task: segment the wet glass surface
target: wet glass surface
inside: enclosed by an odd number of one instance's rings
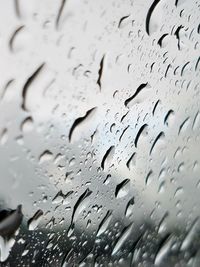
[[[200,23],[200,0],[194,0],[51,0],[1,0],[0,8],[0,171],[0,266],[85,267],[96,266],[123,267],[130,266],[149,267],[154,266],[169,267],[200,266],[200,128]]]

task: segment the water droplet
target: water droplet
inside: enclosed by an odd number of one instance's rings
[[[129,170],[133,169],[131,168],[136,165],[136,152],[134,152],[128,160],[126,164],[126,165]]]
[[[174,118],[174,111],[173,110],[169,110],[164,119],[164,124],[168,125],[166,126],[171,126],[173,122]]]
[[[146,18],[146,31],[148,35],[150,35],[157,31],[162,19],[162,4],[158,5],[161,0],[154,0],[149,9]]]
[[[125,211],[125,215],[126,217],[130,217],[132,215],[134,203],[135,203],[135,198],[134,197],[130,199],[127,204]]]
[[[49,161],[53,159],[53,155],[52,152],[48,151],[50,150],[46,150],[39,156],[39,160],[40,164],[45,163],[43,162]]]
[[[155,149],[158,145],[158,143],[163,143],[165,135],[164,132],[160,132],[156,138],[155,139],[150,150],[150,156],[152,154]]]
[[[123,28],[123,24],[124,26],[127,20],[130,16],[131,15],[125,15],[127,16],[123,16],[120,20],[118,24],[118,28]]]
[[[197,231],[199,224],[199,218],[197,218],[193,223],[190,229],[185,237],[183,241],[180,249],[183,250],[187,250],[193,241],[195,236],[196,236]]]
[[[164,258],[168,256],[167,255],[169,252],[172,246],[174,238],[172,237],[174,236],[167,235],[163,240],[160,245],[160,247],[156,255],[154,263],[155,263],[155,266],[162,266],[160,265],[164,262]]]
[[[127,195],[129,191],[130,187],[130,179],[126,179],[124,180],[116,186],[115,193],[115,197],[117,198],[121,198]]]
[[[188,126],[190,121],[189,122],[190,117],[187,117],[181,124],[179,128],[178,135],[179,135],[185,131],[186,131],[186,130]]]
[[[136,98],[139,94],[140,92],[141,94],[141,90],[142,91],[146,88],[150,88],[149,84],[148,83],[144,83],[142,84],[137,88],[135,92],[132,96],[125,100],[124,105],[129,108],[134,104],[135,97]]]
[[[147,175],[145,181],[146,185],[148,185],[152,182],[153,172],[154,171],[150,170]]]
[[[0,137],[0,141],[1,145],[5,145],[8,139],[8,131],[6,128],[2,130]]]
[[[103,157],[101,164],[102,169],[104,169],[106,167],[108,168],[111,161],[115,152],[115,147],[113,146],[111,146],[106,152],[104,156]]]
[[[101,92],[102,86],[102,76],[104,68],[105,55],[104,54],[100,62],[100,67],[98,72],[98,76],[97,83],[99,86]]]
[[[31,86],[34,81],[38,76],[42,70],[45,64],[43,62],[34,72],[27,80],[22,90],[22,109],[26,111],[28,110],[27,107],[27,95],[29,87]]]
[[[28,117],[22,122],[21,127],[22,132],[27,133],[33,130],[33,121],[32,117],[28,116],[30,117]]]
[[[110,211],[108,211],[105,216],[102,220],[100,224],[99,223],[99,227],[97,231],[97,237],[101,235],[101,234],[105,232],[108,227],[109,224],[112,218],[112,212]]]
[[[61,0],[61,3],[59,7],[58,13],[56,19],[56,28],[59,29],[61,19],[61,15],[62,16],[66,1],[67,0]]]
[[[116,242],[113,249],[112,254],[113,255],[114,255],[118,252],[125,242],[131,233],[132,231],[132,222],[131,224],[124,228],[124,229],[119,237]]]
[[[31,231],[35,230],[37,227],[42,218],[43,212],[42,210],[38,210],[33,216],[33,217],[28,220],[28,229]]]
[[[86,208],[90,201],[89,195],[90,196],[92,192],[88,187],[84,192],[78,199],[75,205],[74,204],[73,212],[71,218],[71,226],[72,224],[72,223],[76,222],[77,219],[80,213]]]
[[[135,147],[137,148],[139,140],[143,133],[145,136],[147,134],[147,130],[148,126],[149,125],[145,124],[141,126],[135,138]]]
[[[83,117],[80,117],[76,119],[71,127],[70,131],[69,132],[69,142],[77,140],[80,138],[80,133],[81,135],[84,131],[84,129],[88,128],[88,125],[91,120],[95,114],[97,108],[95,107],[87,111]]]

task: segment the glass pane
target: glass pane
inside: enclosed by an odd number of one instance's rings
[[[200,23],[200,0],[43,0],[8,0],[0,2],[0,185],[0,266],[49,266],[53,267],[128,266],[151,267],[187,266],[200,267],[200,152],[200,74]]]

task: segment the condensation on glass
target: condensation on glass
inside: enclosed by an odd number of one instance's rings
[[[200,266],[200,79],[200,0],[82,0],[1,0],[0,6],[0,188],[0,266],[43,266],[61,267],[74,266],[87,267],[94,266],[123,267],[130,266],[149,267],[154,266],[169,267]]]

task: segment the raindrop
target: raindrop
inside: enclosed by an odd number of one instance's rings
[[[47,150],[46,150],[39,156],[39,160],[40,164],[45,163],[43,162],[49,161],[53,159],[53,153],[51,151]]]
[[[14,5],[16,14],[19,19],[20,16],[20,10],[19,1],[21,0],[14,0]]]
[[[190,229],[184,239],[181,246],[180,250],[187,250],[192,243],[194,239],[194,238],[197,234],[197,229],[199,225],[199,218],[196,218],[193,223]]]
[[[156,110],[159,103],[161,103],[160,99],[159,101],[158,99],[154,106],[152,113],[153,117],[154,115]]]
[[[110,182],[111,175],[109,174],[108,174],[103,182],[105,185],[108,185]]]
[[[154,0],[148,11],[146,18],[146,31],[148,35],[150,35],[152,30],[152,32],[156,30],[154,28],[153,30],[153,25],[151,25],[151,19],[154,11],[156,7],[160,1],[161,0]]]
[[[188,62],[184,64],[181,70],[181,76],[183,76],[185,70],[187,70],[187,66],[191,63],[189,62]]]
[[[158,234],[162,234],[165,233],[165,232],[167,228],[166,223],[167,217],[168,219],[169,214],[170,213],[166,212],[160,222],[158,228]]]
[[[178,187],[175,192],[174,197],[178,197],[184,193],[184,191],[182,187]]]
[[[184,28],[181,24],[176,30],[174,34],[176,37],[178,41],[178,48],[180,51],[180,34],[179,33],[182,28]]]
[[[165,181],[162,181],[160,184],[158,189],[158,193],[164,193],[165,189]]]
[[[164,119],[164,124],[167,124],[165,125],[170,126],[173,120],[174,112],[173,110],[169,110]]]
[[[126,165],[129,170],[131,170],[131,167],[134,166],[135,166],[136,162],[136,152],[134,152],[128,160],[126,164]]]
[[[93,116],[96,110],[96,107],[93,108],[87,111],[83,117],[80,117],[76,119],[71,127],[70,131],[69,132],[69,142],[71,142],[75,134],[75,131],[80,132],[78,133],[82,132],[81,129],[81,125],[87,121],[88,122]]]
[[[5,128],[4,128],[1,133],[0,137],[0,141],[1,145],[5,145],[8,139],[8,130]]]
[[[128,194],[129,189],[130,185],[130,179],[126,179],[124,180],[116,186],[115,193],[115,197],[117,198],[121,198]]]
[[[59,204],[63,202],[64,198],[62,191],[59,191],[53,199],[52,202],[52,204]]]
[[[145,130],[147,130],[148,125],[147,124],[143,124],[145,125],[142,125],[137,134],[134,142],[135,144],[136,149],[138,144],[140,138],[143,132],[144,134]]]
[[[66,1],[67,0],[61,0],[61,2],[58,12],[56,19],[56,27],[58,30],[60,22],[62,13],[63,13],[64,8]]]
[[[104,217],[99,225],[99,227],[97,231],[97,237],[101,235],[101,234],[105,232],[108,227],[109,224],[112,218],[112,213],[110,210],[106,213],[105,217]]]
[[[199,127],[200,123],[200,115],[199,111],[198,111],[195,116],[192,127],[193,130],[195,130]]]
[[[133,207],[135,203],[135,199],[133,196],[128,202],[126,206],[125,213],[125,215],[126,217],[130,217],[131,216],[133,211]]]
[[[129,127],[129,124],[123,131],[119,138],[119,140],[120,142],[122,138],[125,133]]]
[[[33,130],[33,120],[31,116],[27,117],[21,124],[21,128],[22,132],[27,133]]]
[[[43,212],[42,210],[38,210],[33,216],[33,217],[28,220],[28,229],[31,231],[35,230],[37,227],[42,218]]]
[[[19,27],[14,31],[14,32],[11,37],[9,43],[10,50],[13,52],[14,48],[13,45],[14,47],[14,41],[16,37],[21,31],[24,27],[24,25],[23,25]]]
[[[6,95],[9,88],[14,82],[14,79],[10,79],[3,88],[0,98],[0,99],[4,99],[5,94]]]
[[[178,131],[178,135],[179,135],[183,132],[185,131],[188,126],[190,117],[187,117],[181,124]]]
[[[158,41],[158,44],[161,48],[165,46],[164,45],[163,43],[165,42],[163,42],[166,36],[168,36],[167,32],[166,34],[163,34]]]
[[[115,146],[111,146],[106,152],[104,156],[103,157],[101,164],[102,169],[103,169],[107,166],[108,166],[113,157],[115,150]]]
[[[46,63],[42,63],[34,72],[27,80],[22,90],[22,109],[26,111],[28,110],[26,104],[26,100],[29,87],[31,86],[34,81],[39,75],[43,68],[45,64]]]
[[[121,121],[122,123],[126,117],[129,113],[129,111],[128,111],[122,116]]]
[[[197,61],[195,65],[195,70],[196,72],[200,61],[200,56],[197,60]]]
[[[124,22],[125,21],[131,16],[129,15],[125,15],[127,16],[123,16],[120,20],[118,24],[118,28],[122,28],[122,26]]]
[[[164,132],[160,132],[154,141],[150,150],[150,156],[152,154],[155,149],[155,148],[158,144],[158,142],[161,142],[164,138],[165,137]]]
[[[126,227],[124,229],[119,237],[116,242],[113,249],[112,254],[113,255],[115,255],[121,248],[131,233],[132,231],[132,223],[130,224]]]
[[[162,241],[156,254],[155,261],[154,260],[155,266],[162,266],[160,265],[164,262],[165,256],[166,258],[171,249],[173,242],[173,236],[169,235],[167,235]]]
[[[101,92],[102,86],[102,77],[104,66],[105,56],[104,54],[100,62],[100,67],[98,72],[98,76],[97,83],[99,86]]]
[[[148,185],[152,182],[153,171],[151,170],[150,170],[147,175],[145,180],[145,184]]]
[[[76,221],[80,213],[86,208],[90,201],[89,196],[91,195],[92,191],[87,188],[84,192],[78,199],[75,205],[74,204],[73,212],[71,218],[71,225]]]
[[[143,89],[147,87],[148,83],[144,83],[142,84],[137,88],[135,92],[132,96],[125,100],[124,105],[129,108],[130,107],[132,106],[132,103],[134,99]]]

